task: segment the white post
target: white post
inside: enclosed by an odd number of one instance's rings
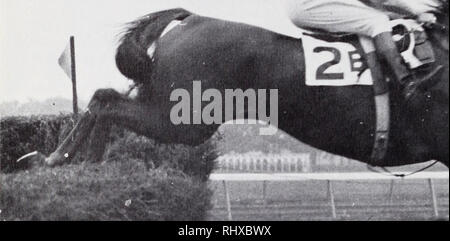
[[[389,192],[388,199],[389,197],[389,204],[390,206],[393,202],[393,195],[395,180],[393,180],[395,179],[391,180]]]
[[[223,183],[225,194],[227,208],[228,220],[231,221],[232,221],[231,204],[230,197],[226,181],[224,179]]]
[[[266,199],[267,195],[267,181],[263,181],[263,202],[265,206],[267,203]]]
[[[439,213],[437,200],[436,193],[434,188],[434,184],[432,178],[428,179],[429,189],[430,187],[430,192],[432,199],[432,204],[434,215],[435,217],[439,217]]]
[[[328,194],[330,199],[330,203],[332,214],[333,219],[335,219],[337,218],[336,209],[335,203],[334,194],[332,183],[330,180],[327,180],[328,188]]]

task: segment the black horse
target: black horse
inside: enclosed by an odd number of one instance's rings
[[[120,71],[138,85],[138,97],[132,99],[111,89],[97,90],[89,105],[89,109],[80,119],[68,138],[44,161],[51,166],[67,162],[85,141],[89,141],[88,158],[99,162],[104,151],[111,126],[116,125],[165,143],[182,143],[190,145],[198,145],[209,139],[218,130],[219,124],[173,124],[170,119],[170,113],[176,102],[170,101],[171,92],[176,89],[185,89],[192,95],[192,81],[201,81],[202,89],[217,89],[224,95],[225,89],[279,89],[278,109],[279,119],[278,127],[303,142],[320,149],[339,155],[369,163],[374,143],[375,117],[374,91],[371,86],[313,87],[305,86],[305,58],[301,39],[285,36],[253,26],[199,16],[182,9],[172,9],[151,14],[131,23],[121,40],[116,57],[116,62]],[[412,109],[404,105],[400,99],[392,99],[392,124],[387,154],[380,166],[395,166],[437,160],[448,166],[449,162],[448,35],[447,29],[428,30],[436,55],[436,62],[446,68],[437,85],[415,98],[421,106]],[[162,33],[174,19],[183,22],[161,38]],[[442,21],[448,27],[448,16],[443,16]]]

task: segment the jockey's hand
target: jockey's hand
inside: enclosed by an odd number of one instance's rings
[[[435,15],[432,13],[422,13],[417,16],[417,21],[424,24],[425,27],[428,27],[433,24],[436,23],[437,19]]]

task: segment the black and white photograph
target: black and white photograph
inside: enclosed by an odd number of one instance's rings
[[[0,0],[0,221],[177,221],[171,237],[206,239],[240,236],[267,237],[277,234],[276,226],[255,222],[303,221],[449,221],[449,0],[98,0],[86,1],[64,0]],[[207,223],[226,223],[226,225],[206,227]],[[236,224],[243,221],[252,221],[243,226]]]

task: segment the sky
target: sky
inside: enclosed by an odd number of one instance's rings
[[[293,36],[299,36],[299,30],[291,24],[284,12],[282,1],[278,0],[0,0],[0,102],[16,100],[22,102],[30,100],[41,100],[52,97],[72,98],[71,82],[57,63],[58,58],[66,46],[70,35],[75,35],[78,92],[79,98],[87,102],[97,88],[114,88],[123,92],[132,82],[120,74],[115,65],[114,57],[116,50],[120,33],[125,23],[149,13],[175,7],[182,7],[201,15],[242,22],[264,27],[268,29]]]

